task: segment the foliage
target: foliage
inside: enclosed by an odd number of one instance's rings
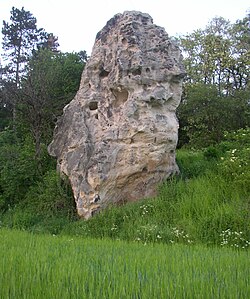
[[[3,96],[4,91],[0,89],[0,133],[3,130],[8,127],[11,122],[12,118],[12,113],[10,105],[7,104],[3,102],[4,94]]]
[[[43,29],[38,29],[36,23],[36,19],[29,11],[25,11],[23,6],[21,10],[13,7],[11,11],[10,23],[3,21],[3,26],[2,30],[3,38],[3,48],[5,52],[5,58],[9,60],[9,64],[7,69],[9,77],[13,72],[15,85],[19,86],[21,74],[24,72],[24,65],[28,60],[35,46],[39,41],[44,39],[45,34]]]
[[[178,111],[178,117],[180,121],[179,142],[178,147],[185,145],[198,148],[210,146],[222,141],[224,131],[234,131],[241,128],[245,128],[250,125],[249,84],[249,72],[250,58],[249,53],[250,49],[249,44],[249,22],[250,18],[248,14],[243,20],[239,20],[234,24],[220,17],[216,17],[209,23],[205,29],[200,29],[179,38],[179,44],[183,52],[184,58],[184,64],[186,69],[187,75],[184,86],[183,98]]]
[[[204,156],[204,151],[200,150],[184,149],[182,149],[177,151],[177,163],[179,167],[180,171],[180,176],[183,180],[195,178],[205,175],[208,172],[212,172],[216,167],[216,161],[210,160],[212,159],[207,159],[206,154]]]
[[[249,128],[245,129],[241,129],[235,132],[225,133],[225,141],[217,147],[224,149],[224,153],[222,153],[221,158],[219,163],[220,167],[220,175],[227,177],[227,179],[231,181],[240,188],[248,192],[250,191],[250,187],[249,183],[250,179],[250,173],[249,169],[250,161],[250,129]]]
[[[36,157],[40,158],[41,143],[45,143],[48,144],[51,140],[56,118],[61,114],[64,106],[72,99],[79,87],[81,73],[85,63],[77,53],[55,53],[47,49],[40,49],[29,62],[28,67],[28,71],[22,83],[22,89],[20,92],[21,99],[18,106],[19,112],[19,117],[23,124],[26,124],[33,136],[36,147]]]
[[[60,178],[57,172],[55,170],[46,172],[41,180],[34,182],[25,195],[23,200],[16,204],[14,208],[9,207],[8,211],[3,216],[3,223],[9,227],[14,228],[31,230],[38,233],[40,232],[59,233],[66,224],[76,218],[75,206],[71,190],[67,181]]]
[[[216,17],[209,23],[205,29],[200,29],[180,38],[180,45],[184,53],[184,62],[188,75],[187,79],[189,83],[199,83],[216,85],[219,94],[229,94],[238,89],[245,89],[248,83],[249,77],[249,42],[249,15],[242,20],[238,20],[235,24],[230,24],[230,22],[220,17]]]
[[[220,157],[226,157],[231,151],[230,147],[234,144],[225,141],[216,148],[211,148],[205,152],[182,150],[178,151],[177,160],[180,166],[181,176],[167,181],[160,187],[158,197],[151,199],[147,199],[134,203],[129,203],[121,207],[111,206],[106,210],[87,221],[74,219],[74,211],[72,194],[66,193],[54,171],[46,173],[42,180],[33,183],[25,194],[24,199],[13,209],[6,211],[2,218],[2,225],[6,226],[26,229],[37,232],[48,232],[99,238],[105,237],[139,242],[144,244],[152,243],[171,243],[194,244],[200,243],[221,245],[221,232],[230,229],[237,232],[242,231],[245,236],[250,235],[249,216],[249,197],[248,182],[249,170],[246,168],[246,177],[239,180],[233,179],[231,172],[227,173],[224,168],[224,160]],[[242,134],[238,138],[243,145]],[[59,205],[63,210],[58,209]]]
[[[82,71],[87,59],[86,52],[74,53],[61,53],[57,48],[58,44],[56,36],[40,31],[34,31],[33,50],[18,38],[17,49],[13,41],[18,27],[19,14],[26,16],[25,22],[36,30],[36,20],[28,11],[13,9],[12,13],[17,18],[12,25],[5,22],[6,46],[8,37],[13,43],[9,50],[20,52],[19,61],[15,69],[19,76],[13,79],[11,69],[8,69],[8,80],[0,83],[0,115],[4,116],[0,123],[0,211],[2,226],[29,230],[35,232],[49,232],[53,234],[65,234],[89,237],[119,239],[146,244],[153,243],[179,243],[187,245],[201,243],[221,246],[232,245],[231,235],[226,232],[242,233],[237,243],[240,247],[250,241],[245,236],[250,235],[249,216],[249,182],[250,178],[249,169],[249,138],[250,114],[248,76],[248,17],[232,25],[221,18],[214,19],[204,31],[200,30],[181,40],[188,76],[184,89],[184,96],[178,112],[180,123],[179,147],[185,145],[190,148],[179,150],[177,158],[181,174],[178,178],[172,178],[159,186],[159,195],[153,199],[147,199],[121,207],[112,206],[88,221],[78,220],[75,211],[73,198],[68,185],[57,176],[55,169],[55,162],[48,155],[46,146],[51,140],[56,118],[62,113],[62,109],[75,94],[79,86]],[[10,115],[15,108],[15,125],[11,131]],[[20,76],[24,63],[26,68],[24,73]],[[38,34],[42,33],[40,42]]]
[[[16,136],[13,131],[8,130],[6,131],[0,132],[0,209],[5,210],[14,205],[21,200],[22,200],[29,187],[35,182],[38,176],[36,162],[34,158],[34,148],[30,139],[28,135],[23,141],[18,141]]]
[[[232,231],[229,229],[226,230],[221,232],[220,237],[221,235],[221,246],[229,246],[239,248],[246,248],[250,246],[250,242],[247,240],[246,240],[241,231],[237,232],[238,231]]]
[[[22,83],[22,89],[20,92],[20,99],[18,107],[19,111],[19,117],[24,125],[26,122],[30,130],[34,139],[36,148],[36,157],[40,159],[41,143],[44,138],[43,137],[47,135],[50,128],[50,114],[54,112],[50,105],[53,98],[53,92],[54,84],[58,75],[56,66],[53,59],[53,53],[48,50],[40,50],[38,55],[29,62],[29,66],[28,73]]]
[[[55,160],[48,156],[47,147],[52,138],[52,134],[57,117],[62,114],[62,109],[74,96],[79,87],[80,80],[82,71],[87,59],[86,51],[82,51],[78,53],[62,53],[56,49],[59,45],[53,33],[48,34],[42,29],[37,29],[35,17],[28,11],[17,9],[13,7],[11,13],[11,23],[4,22],[2,31],[4,38],[3,45],[9,64],[6,68],[1,68],[0,97],[0,115],[2,116],[0,124],[0,213],[2,213],[5,225],[19,228],[57,232],[75,215],[72,195],[69,191],[66,183],[63,183],[56,173],[55,168]]]
[[[248,91],[237,91],[232,95],[219,95],[215,85],[195,84],[186,84],[185,87],[183,100],[176,112],[180,122],[179,141],[179,147],[186,145],[198,148],[203,148],[217,143],[223,140],[225,131],[233,131],[250,126],[250,116],[249,93]]]
[[[242,231],[246,236],[250,234],[250,228],[248,220],[249,216],[249,198],[246,192],[230,181],[217,175],[218,168],[212,172],[208,170],[199,175],[188,172],[182,177],[186,179],[168,181],[161,186],[158,198],[144,200],[136,203],[127,204],[122,207],[112,207],[91,219],[87,221],[80,220],[64,227],[62,233],[66,234],[100,238],[107,237],[114,239],[119,239],[142,242],[144,244],[149,242],[160,243],[173,243],[195,244],[200,243],[220,245],[221,240],[220,236],[220,232],[229,228],[235,231]]]
[[[11,12],[10,23],[4,21],[2,30],[3,36],[3,47],[5,54],[7,65],[1,69],[2,76],[0,84],[1,90],[0,112],[11,112],[13,117],[13,126],[16,127],[18,121],[26,122],[33,135],[36,146],[36,156],[40,155],[40,146],[41,142],[48,142],[49,137],[51,139],[52,130],[56,117],[62,113],[62,109],[73,97],[78,89],[82,71],[87,58],[86,52],[82,51],[78,53],[61,53],[57,48],[59,45],[54,34],[45,32],[44,29],[38,29],[36,23],[36,18],[28,11],[18,9],[13,7]]]

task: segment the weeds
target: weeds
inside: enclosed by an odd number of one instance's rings
[[[243,249],[248,248],[250,245],[250,241],[244,238],[244,235],[242,231],[236,232],[238,231],[233,231],[229,229],[225,229],[227,230],[222,231],[220,235],[221,239],[221,246],[229,246],[240,249],[240,248]]]
[[[44,177],[43,182],[35,184],[28,192],[24,201],[1,215],[1,226],[28,230],[41,233],[48,232],[56,234],[97,238],[107,238],[134,241],[145,244],[152,243],[174,243],[220,245],[223,241],[220,233],[227,228],[235,232],[242,232],[242,236],[250,235],[249,213],[250,209],[249,184],[249,159],[250,137],[249,128],[235,133],[226,134],[225,139],[221,144],[209,148],[203,151],[195,151],[182,149],[177,152],[177,162],[180,167],[181,173],[179,177],[170,178],[161,185],[157,197],[127,204],[121,207],[111,206],[106,210],[87,221],[75,218],[72,198],[67,186],[61,182],[55,172],[48,172]],[[239,248],[245,249],[250,247],[239,242]],[[230,241],[222,246],[232,245]]]

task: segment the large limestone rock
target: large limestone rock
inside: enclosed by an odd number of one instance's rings
[[[122,14],[115,15],[97,35],[91,56],[83,72],[79,91],[74,98],[64,109],[64,114],[59,120],[55,129],[54,138],[49,147],[49,153],[57,158],[59,171],[68,176],[71,183],[79,215],[87,219],[97,211],[105,207],[109,203],[121,203],[155,195],[160,182],[178,171],[175,159],[175,151],[177,142],[178,124],[175,113],[176,109],[180,102],[182,90],[182,80],[184,73],[181,54],[177,46],[171,42],[164,28],[154,25],[152,19],[148,14],[132,11],[127,11]]]

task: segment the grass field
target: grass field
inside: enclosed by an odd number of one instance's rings
[[[200,298],[250,298],[250,264],[249,251],[238,250],[229,248],[208,247],[196,245],[187,246],[179,244],[172,245],[160,244],[149,244],[145,246],[140,243],[109,240],[105,239],[101,240],[76,237],[45,235],[37,235],[21,231],[1,229],[0,234],[1,241],[0,246],[0,299],[32,299],[47,298],[55,299],[72,298],[113,298],[117,299],[124,298]]]

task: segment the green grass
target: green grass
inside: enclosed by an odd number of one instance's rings
[[[223,178],[217,177],[212,174],[207,173],[195,178],[189,179],[173,179],[163,184],[159,191],[159,196],[153,199],[146,199],[136,203],[132,203],[121,207],[111,207],[107,210],[87,221],[80,220],[66,225],[61,232],[63,234],[102,238],[107,237],[114,239],[119,239],[132,241],[137,240],[143,243],[154,242],[172,243],[172,242],[188,244],[190,240],[197,244],[207,244],[220,245],[222,241],[221,232],[229,229],[235,232],[242,232],[242,240],[237,240],[237,242],[228,244],[242,247],[249,246],[245,241],[250,241],[249,204],[249,195],[242,193],[230,183],[226,182]],[[174,227],[182,232],[182,235],[176,235]],[[187,234],[189,238],[184,238]]]
[[[107,238],[146,243],[175,243],[190,244],[188,243],[219,245],[223,242],[223,246],[250,247],[250,224],[249,220],[250,202],[249,193],[234,182],[219,174],[217,167],[217,160],[212,157],[205,159],[202,151],[180,150],[177,156],[177,160],[181,170],[181,175],[177,178],[172,178],[163,183],[159,188],[158,197],[127,204],[120,207],[111,206],[106,210],[87,221],[81,220],[74,216],[73,200],[63,189],[55,172],[47,174],[45,181],[45,190],[42,184],[32,187],[25,200],[14,208],[1,215],[0,225],[11,228],[26,230],[38,233],[46,233],[97,238]],[[222,232],[229,229],[232,233],[227,243],[223,241]],[[236,240],[231,237],[235,234]],[[240,231],[242,235],[237,235]]]
[[[21,298],[29,299],[50,298],[56,299],[71,298],[116,298],[150,298],[188,298],[192,299],[199,298],[250,298],[249,277],[250,262],[249,251],[241,251],[225,248],[197,246],[154,244],[143,245],[135,242],[129,243],[122,241],[103,240],[75,237],[44,235],[36,235],[21,231],[1,229],[0,258],[0,299]]]

